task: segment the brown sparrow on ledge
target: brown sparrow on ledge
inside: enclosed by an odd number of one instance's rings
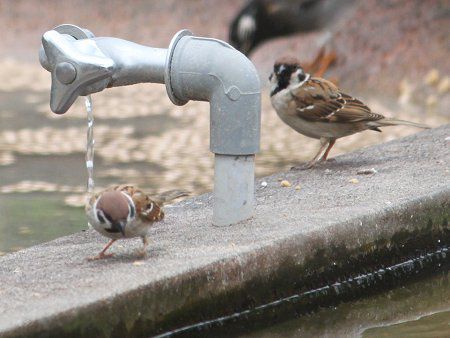
[[[173,190],[165,192],[152,198],[137,188],[129,185],[122,185],[109,188],[91,197],[85,208],[87,217],[93,228],[101,234],[112,239],[97,256],[90,258],[90,260],[101,259],[112,256],[112,254],[105,254],[106,250],[118,239],[138,237],[142,237],[143,243],[142,256],[146,256],[146,250],[148,243],[148,231],[154,222],[161,221],[164,217],[164,213],[162,207],[165,203],[180,197],[187,196],[189,192],[178,190]]]
[[[328,154],[338,138],[354,134],[368,129],[381,132],[379,127],[399,125],[405,125],[423,128],[430,128],[426,125],[384,117],[383,115],[372,112],[363,102],[342,92],[332,83],[324,79],[313,77],[304,71],[296,59],[292,58],[283,58],[275,61],[273,73],[269,77],[271,85],[271,102],[281,120],[298,132],[306,136],[321,140],[321,146],[319,152],[304,168],[309,169],[319,162],[326,161]]]

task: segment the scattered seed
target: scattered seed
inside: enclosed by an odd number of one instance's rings
[[[282,187],[291,187],[291,183],[290,182],[286,180],[282,180],[280,184]]]
[[[140,261],[134,261],[132,264],[132,265],[137,266],[145,265],[144,264],[144,262]]]
[[[295,190],[299,190],[297,191],[301,190],[301,186],[299,185],[298,184],[295,188]]]
[[[355,184],[359,183],[359,180],[355,178],[353,178],[349,180],[350,183]]]

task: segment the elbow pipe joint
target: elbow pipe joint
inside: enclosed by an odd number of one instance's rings
[[[223,155],[250,155],[259,152],[260,128],[260,112],[261,102],[259,77],[255,68],[251,61],[238,51],[226,43],[219,40],[209,38],[195,37],[188,31],[184,30],[180,32],[172,39],[167,58],[165,82],[168,94],[174,104],[182,105],[191,100],[210,101],[210,148],[213,153]]]

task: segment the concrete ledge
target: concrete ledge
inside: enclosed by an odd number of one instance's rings
[[[0,257],[0,337],[72,337],[89,336],[104,337],[147,336],[253,308],[294,295],[303,295],[296,300],[307,311],[317,306],[339,301],[339,297],[360,297],[368,292],[354,292],[368,285],[386,285],[401,277],[414,274],[421,266],[430,269],[433,263],[448,263],[447,247],[450,243],[449,212],[450,208],[449,147],[450,126],[448,125],[402,139],[337,157],[337,161],[310,171],[292,171],[265,178],[269,185],[263,189],[257,181],[257,213],[253,220],[231,227],[211,227],[211,195],[207,194],[180,203],[168,209],[166,221],[152,230],[153,244],[147,260],[137,262],[134,251],[140,246],[139,240],[123,241],[113,248],[115,258],[89,263],[85,258],[98,252],[106,240],[90,230]],[[280,187],[279,177],[301,185],[301,190]],[[373,175],[356,175],[359,170],[374,167],[378,172]],[[351,178],[357,178],[359,183],[350,183]]]

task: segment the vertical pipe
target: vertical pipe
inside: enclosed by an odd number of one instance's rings
[[[219,226],[227,226],[247,219],[251,217],[253,213],[254,201],[254,155],[227,155],[215,154],[214,200],[213,220],[213,224]]]

